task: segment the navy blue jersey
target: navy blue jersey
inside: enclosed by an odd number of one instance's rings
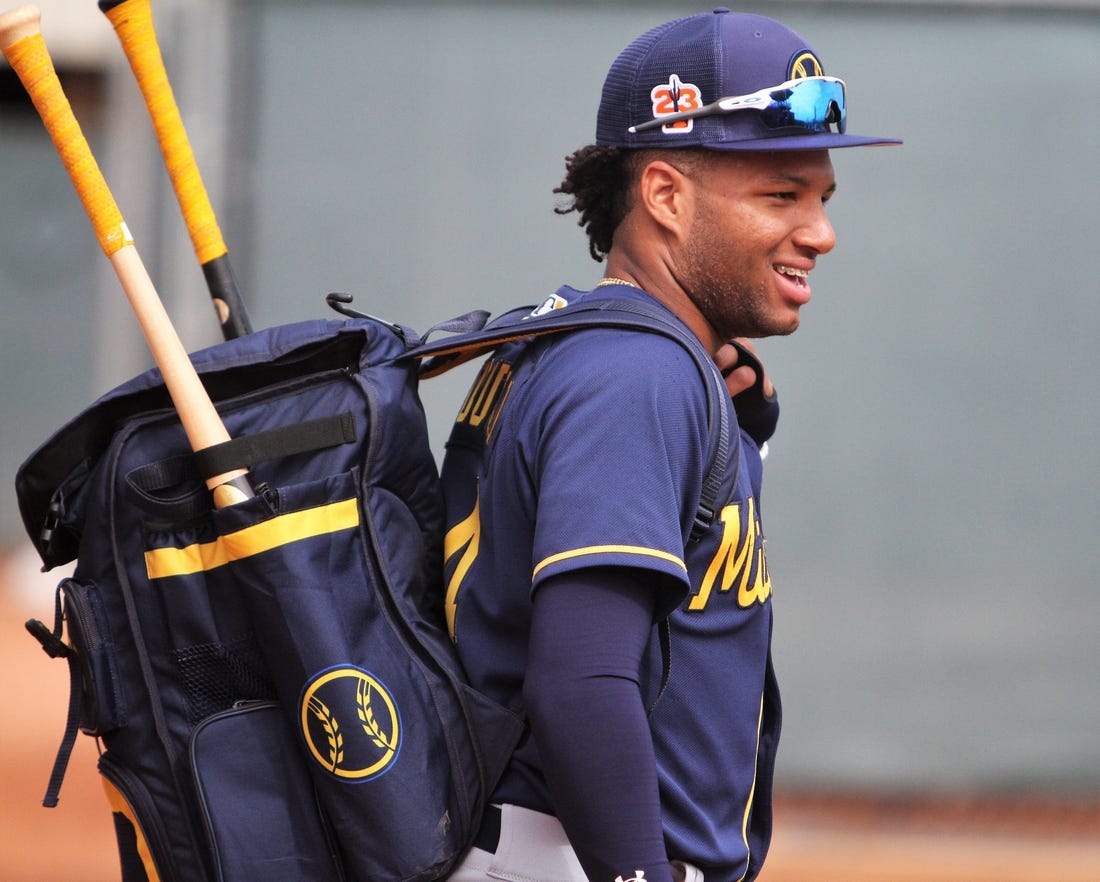
[[[669,617],[673,659],[667,687],[651,716],[667,853],[703,868],[709,882],[734,882],[760,866],[770,835],[771,780],[780,721],[778,695],[770,665],[771,589],[760,522],[761,458],[755,441],[740,431],[730,402],[731,457],[722,488],[720,516],[698,543],[689,540],[709,453],[705,388],[693,357],[676,341],[645,331],[594,328],[508,345],[485,362],[454,424],[443,466],[448,531],[446,544],[447,614],[457,648],[473,684],[503,704],[520,708],[533,593],[547,577],[593,566],[622,566],[662,575],[661,582],[683,586]],[[554,813],[533,742],[522,742],[493,799]],[[641,681],[647,699],[657,694],[662,656],[656,636]],[[606,288],[583,294],[564,287],[557,294],[568,301],[605,296]],[[636,289],[617,286],[613,296],[651,299]]]

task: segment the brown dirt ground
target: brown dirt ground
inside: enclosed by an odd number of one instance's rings
[[[1090,799],[1040,798],[1036,793],[996,798],[961,794],[921,795],[784,791],[776,801],[776,830],[772,850],[760,882],[1043,882],[1100,882],[1100,795]],[[68,683],[65,663],[48,659],[22,629],[27,617],[52,617],[52,576],[40,577],[10,556],[0,558],[0,695],[4,695],[0,760],[0,882],[68,882],[117,882],[119,875],[111,824],[95,768],[96,744],[90,737],[79,737],[57,809],[41,808],[41,800],[64,724]]]

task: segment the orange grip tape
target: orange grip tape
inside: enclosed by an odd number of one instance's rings
[[[126,0],[106,12],[128,59],[144,99],[199,263],[205,264],[228,252],[195,160],[165,69],[153,22],[151,0]]]
[[[108,258],[132,240],[129,231],[69,104],[56,73],[41,33],[35,33],[21,39],[5,49],[4,53],[22,82],[37,109],[91,221],[100,244]]]

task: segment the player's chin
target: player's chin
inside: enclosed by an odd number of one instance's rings
[[[775,314],[768,323],[768,330],[760,336],[786,336],[794,333],[800,325],[801,317],[798,308],[788,308]]]

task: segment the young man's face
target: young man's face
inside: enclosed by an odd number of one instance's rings
[[[835,235],[824,209],[836,186],[828,151],[815,151],[719,153],[692,173],[696,194],[693,222],[679,263],[680,283],[720,339],[791,334],[799,325],[799,309],[811,299],[808,275],[817,257],[835,247]]]

